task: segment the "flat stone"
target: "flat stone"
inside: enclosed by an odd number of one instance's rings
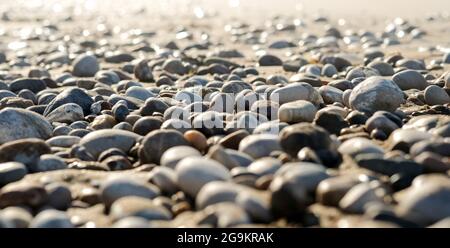
[[[102,152],[108,149],[112,148],[116,148],[120,149],[125,152],[128,152],[134,145],[140,137],[140,136],[134,133],[128,131],[120,130],[100,130],[89,133],[80,140],[79,145],[85,147],[89,153],[96,157]]]
[[[109,207],[117,200],[124,197],[134,196],[139,197],[150,199],[157,197],[160,193],[159,189],[152,185],[136,179],[124,176],[117,177],[112,177],[103,182],[100,189],[102,199],[105,205]]]
[[[161,206],[156,205],[152,200],[136,196],[127,196],[119,199],[114,202],[111,206],[110,215],[114,220],[118,220],[123,219],[129,217],[138,217],[143,218],[149,221],[160,220],[169,220],[172,218],[172,214],[165,208]]]
[[[289,123],[308,122],[313,122],[314,118],[317,111],[316,107],[311,103],[307,101],[301,100],[292,102],[286,103],[280,106],[278,113],[278,117],[280,121]]]
[[[257,135],[252,135],[248,136],[241,141],[239,145],[239,151],[243,152],[249,155],[254,158],[259,158],[269,156],[271,152],[276,151],[280,151],[281,149],[280,143],[278,139],[278,136],[270,134],[259,134]]]

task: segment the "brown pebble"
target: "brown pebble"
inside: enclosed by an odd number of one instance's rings
[[[207,147],[207,140],[205,136],[201,133],[198,131],[194,130],[190,130],[184,133],[184,138],[193,146],[197,149],[202,152],[205,152]]]

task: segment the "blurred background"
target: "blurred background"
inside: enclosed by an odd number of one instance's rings
[[[325,14],[329,16],[350,17],[373,17],[386,17],[390,18],[400,16],[407,18],[423,17],[432,14],[440,14],[446,16],[450,15],[450,0],[326,0],[0,0],[1,12],[11,11],[25,13],[30,11],[43,13],[72,13],[78,15],[88,14],[93,12],[120,15],[125,15],[136,12],[156,13],[162,15],[177,17],[191,15],[200,18],[217,15],[234,16],[248,16],[265,14],[272,16],[277,14],[302,15]]]

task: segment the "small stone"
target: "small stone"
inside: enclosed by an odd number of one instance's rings
[[[307,123],[300,123],[293,125],[289,126],[283,129],[280,134],[280,144],[284,151],[293,157],[296,157],[298,152],[305,147],[309,147],[317,152],[322,161],[325,162],[330,159],[330,155],[328,151],[332,148],[332,141],[328,132],[324,129],[315,125]]]
[[[48,185],[46,185],[46,188],[48,195],[47,205],[59,210],[65,210],[71,205],[72,201],[72,194],[68,186],[68,185],[60,183],[51,183]]]
[[[207,140],[205,136],[202,133],[195,130],[189,130],[184,133],[184,138],[194,147],[201,152],[205,151],[207,147]]]
[[[121,198],[131,196],[135,196],[150,199],[152,199],[159,195],[159,189],[156,187],[133,178],[123,176],[121,177],[113,177],[106,180],[101,186],[100,190],[102,199],[105,205],[109,207],[117,200]]]
[[[152,93],[146,89],[142,87],[138,86],[134,86],[130,87],[126,90],[125,95],[144,101],[152,97],[155,97],[155,94]]]
[[[10,206],[25,205],[33,207],[38,207],[43,205],[47,200],[48,195],[44,187],[40,184],[22,181],[18,181],[4,186],[0,192],[0,207],[4,208]]]
[[[39,79],[25,78],[21,78],[15,80],[11,82],[9,86],[10,90],[14,92],[18,92],[24,89],[27,89],[34,93],[37,93],[47,88],[47,86],[44,81]]]
[[[261,56],[258,60],[259,67],[260,66],[281,66],[283,63],[281,59],[273,55],[268,54]]]
[[[270,134],[259,134],[257,135],[251,135],[246,137],[240,142],[239,147],[239,151],[243,152],[249,155],[254,158],[259,158],[263,157],[268,156],[274,151],[280,151],[281,149],[280,143],[278,139],[278,136]]]
[[[168,167],[174,170],[178,162],[185,158],[190,157],[200,157],[201,155],[199,151],[189,146],[176,146],[171,148],[164,152],[161,158],[161,165],[164,166]]]
[[[37,163],[36,167],[33,167],[33,171],[37,172],[41,172],[57,170],[62,170],[67,168],[67,164],[65,163],[63,159],[55,155],[49,154],[43,154],[45,155],[41,155],[41,156],[38,163]]]
[[[441,105],[445,104],[450,103],[450,97],[446,91],[442,88],[438,86],[434,85],[431,85],[426,88],[424,92],[424,95],[426,103],[430,105]]]
[[[154,114],[155,113],[161,113],[163,114],[169,107],[165,102],[159,99],[153,98],[149,98],[144,104],[140,110],[140,114],[143,116],[150,116]]]
[[[69,124],[76,121],[84,119],[84,115],[83,110],[80,106],[74,103],[68,103],[58,107],[48,114],[46,117],[49,122],[54,122],[67,123]]]
[[[145,219],[149,221],[160,220],[169,220],[172,218],[172,214],[168,210],[161,206],[156,205],[152,200],[140,197],[134,196],[127,196],[119,199],[114,202],[111,206],[110,215],[114,220],[118,220],[123,219],[129,217],[139,217]]]
[[[92,132],[85,136],[80,140],[79,145],[85,147],[89,153],[96,157],[102,152],[111,148],[117,148],[127,153],[134,145],[140,137],[140,136],[134,133],[128,131],[120,130],[100,130]]]
[[[30,224],[30,228],[74,228],[74,226],[71,222],[68,215],[64,212],[50,209],[51,210],[45,210],[41,212],[34,218]]]
[[[32,220],[34,218],[33,217],[30,212],[20,207],[7,207],[0,212],[0,219],[5,220],[13,225],[14,228],[27,228]]]
[[[73,63],[73,75],[79,77],[93,77],[99,70],[100,69],[99,64],[96,57],[92,55],[81,55],[75,59]]]
[[[166,72],[182,75],[188,73],[188,68],[184,66],[181,60],[177,59],[167,59],[163,64],[162,66],[163,70],[168,71]]]
[[[183,136],[180,132],[172,130],[155,130],[146,135],[143,140],[141,148],[139,150],[139,157],[142,163],[153,163],[160,164],[160,159],[164,152],[170,148],[177,146],[186,146],[190,144],[185,140]]]
[[[102,163],[106,165],[111,171],[128,170],[133,168],[132,164],[131,163],[126,157],[119,155],[115,156],[111,156],[102,161]]]
[[[406,90],[413,89],[424,90],[428,85],[427,81],[425,79],[420,73],[415,70],[404,70],[393,75],[392,80],[398,85],[401,90]]]
[[[281,161],[277,159],[269,157],[264,157],[266,158],[261,158],[251,163],[247,168],[248,171],[255,174],[259,176],[259,177],[267,175],[271,175],[275,174],[278,169],[282,166]]]
[[[17,162],[8,162],[6,163],[0,163],[0,184],[1,186],[6,185],[13,182],[18,181],[24,177],[27,173],[27,169],[25,165],[21,163]]]
[[[378,71],[381,76],[391,76],[395,73],[393,68],[391,64],[381,61],[373,61],[367,65],[369,66],[367,67],[374,69]]]
[[[270,185],[269,189],[272,195],[271,200],[271,210],[278,216],[285,216],[291,218],[297,218],[303,214],[307,206],[313,203],[314,199],[310,196],[315,192],[317,187],[321,181],[325,180],[328,176],[325,172],[325,168],[320,165],[309,163],[290,163],[283,165],[283,167],[277,171],[273,180]]]
[[[344,176],[340,176],[338,177],[334,177],[326,179],[320,182],[317,188],[317,194],[316,192],[318,202],[324,205],[338,207],[340,201],[351,188],[357,184],[358,184],[358,180],[356,178]]]
[[[280,106],[278,113],[278,117],[280,121],[289,123],[308,122],[313,122],[314,118],[317,111],[316,107],[311,103],[307,101],[301,100],[292,102],[286,103]]]
[[[447,53],[443,54],[443,55],[442,59],[443,63],[448,64],[450,64],[450,53]]]
[[[155,168],[151,171],[150,179],[150,183],[151,182],[157,186],[164,193],[171,195],[175,194],[179,189],[177,183],[177,178],[176,174],[174,170],[169,168],[160,166]]]
[[[148,60],[142,60],[135,66],[134,70],[134,74],[137,79],[143,82],[152,82],[154,79],[152,71],[148,65]]]
[[[345,211],[351,213],[357,213],[361,214],[364,213],[366,207],[370,204],[383,203],[383,199],[381,194],[377,192],[376,188],[372,184],[368,183],[360,183],[350,189],[339,202],[339,206]]]
[[[14,161],[19,162],[24,164],[28,167],[31,167],[37,164],[41,155],[44,154],[50,153],[50,147],[43,140],[32,138],[28,139],[21,139],[16,141],[12,141],[4,144],[0,146],[0,162],[5,162]]]
[[[175,169],[177,176],[177,181],[180,188],[185,192],[191,196],[195,197],[202,187],[207,183],[213,181],[226,181],[230,179],[230,175],[228,170],[224,166],[219,163],[215,161],[210,159],[193,157],[189,157],[182,160],[178,163]]]
[[[381,147],[374,143],[370,140],[365,138],[361,138],[357,137],[358,138],[354,138],[346,140],[345,142],[340,145],[338,149],[339,153],[343,154],[344,155],[348,155],[352,157],[356,157],[357,155],[364,154],[384,154],[384,150]]]
[[[6,108],[0,111],[0,145],[10,141],[28,138],[35,138],[46,139],[52,136],[53,129],[49,122],[44,118],[40,115],[31,111],[22,109]]]

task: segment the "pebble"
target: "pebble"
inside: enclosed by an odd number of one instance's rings
[[[424,90],[428,85],[428,84],[424,77],[418,72],[414,70],[404,70],[393,75],[392,80],[398,85],[401,90],[406,90],[413,89]]]
[[[137,63],[134,69],[134,76],[139,80],[143,82],[151,82],[155,79],[154,78],[152,71],[148,65],[148,60],[142,60],[138,63]]]
[[[424,97],[427,104],[432,105],[441,105],[450,103],[450,97],[448,93],[443,89],[438,86],[434,85],[427,86],[424,92]]]
[[[88,55],[84,54],[86,55],[81,55],[76,58],[73,62],[73,70],[72,72],[74,76],[81,77],[92,77],[99,71],[100,67],[96,57],[92,55]]]
[[[8,162],[6,163],[1,163],[0,166],[0,185],[6,185],[13,182],[17,181],[21,179],[26,175],[28,171],[26,166],[24,164],[17,162]]]
[[[359,137],[349,139],[340,145],[338,149],[341,154],[346,155],[353,157],[356,157],[357,155],[364,154],[383,154],[384,152],[383,148],[368,139]]]
[[[314,120],[315,115],[317,111],[316,107],[311,103],[307,101],[301,100],[292,102],[286,103],[280,106],[278,113],[278,117],[280,121],[289,123],[310,122]]]
[[[68,167],[64,160],[61,158],[55,155],[49,154],[43,154],[45,155],[41,155],[39,161],[35,167],[33,167],[33,171],[38,172],[43,172],[57,170],[62,170],[67,168]]]
[[[225,181],[230,180],[231,177],[228,170],[224,166],[217,162],[213,160],[205,158],[195,157],[189,157],[182,160],[176,165],[175,169],[177,177],[177,182],[182,191],[186,193],[192,197],[195,197],[202,187],[209,182],[216,181]]]
[[[79,120],[83,120],[84,119],[84,115],[83,110],[80,106],[74,103],[68,103],[58,107],[51,112],[46,116],[47,120],[52,123],[54,122],[67,123],[71,123]]]
[[[450,201],[450,186],[448,177],[436,174],[431,174],[418,177],[414,180],[411,186],[403,197],[399,200],[398,210],[399,214],[408,220],[423,226],[432,224],[449,216],[450,216],[449,209],[446,207]]]
[[[65,210],[69,208],[71,206],[72,202],[72,195],[71,191],[67,185],[62,183],[51,183],[45,187],[48,194],[48,196],[47,205],[52,207],[58,210]]]
[[[50,209],[49,210],[45,210],[41,212],[32,220],[30,224],[30,228],[74,228],[74,226],[70,220],[69,216],[64,212]]]
[[[0,146],[0,162],[5,162],[14,161],[19,162],[24,164],[28,167],[31,167],[37,164],[41,155],[50,153],[51,150],[49,145],[48,145],[42,140],[34,138],[28,139],[23,139],[6,143]]]
[[[43,205],[47,201],[48,195],[43,185],[36,183],[20,181],[16,181],[18,182],[11,183],[3,187],[0,193],[0,207],[4,208],[5,207],[22,205],[34,207],[38,207]]]
[[[291,218],[296,218],[304,212],[308,205],[312,204],[314,200],[309,194],[315,192],[317,187],[320,182],[328,177],[323,166],[310,163],[288,163],[276,172],[275,176],[270,185],[269,189],[272,195],[271,198],[271,208],[277,216],[285,216]]]
[[[31,222],[33,218],[33,217],[29,211],[24,208],[18,207],[7,207],[0,212],[0,219],[5,220],[10,223],[12,223],[12,227],[15,228],[27,228]]]
[[[156,197],[160,194],[159,190],[157,187],[150,184],[147,184],[143,181],[136,179],[128,177],[123,176],[113,177],[106,180],[101,186],[100,190],[101,198],[105,205],[108,209],[116,200],[126,197],[134,196],[148,199],[152,199]]]
[[[349,102],[352,108],[360,111],[369,113],[373,113],[377,111],[382,110],[393,112],[404,102],[403,93],[401,90],[392,80],[384,79],[380,77],[372,77],[365,80],[356,86],[352,91],[350,97]]]
[[[86,149],[92,156],[97,157],[102,152],[108,149],[113,148],[117,148],[127,153],[135,144],[140,137],[140,136],[134,133],[128,131],[120,130],[100,130],[89,133],[80,140],[79,145],[85,147]]]
[[[173,147],[180,146],[185,146],[189,144],[180,132],[173,130],[156,130],[151,132],[144,137],[142,141],[142,145],[139,150],[139,155],[141,162],[146,163],[153,163],[160,164],[161,157],[165,151]]]
[[[262,157],[269,156],[271,152],[276,151],[281,151],[280,141],[278,140],[278,136],[271,134],[258,134],[256,135],[251,135],[246,137],[240,142],[239,147],[239,151],[243,152],[247,154],[256,159]]]
[[[52,136],[53,129],[49,122],[45,118],[38,114],[28,110],[12,108],[7,108],[0,110],[0,144],[3,144],[7,142],[17,140],[29,138],[33,138],[46,139]]]
[[[144,219],[148,221],[161,220],[169,220],[172,218],[172,214],[168,210],[163,207],[156,205],[152,200],[145,198],[137,196],[127,196],[119,199],[114,202],[111,206],[109,215],[115,220],[119,220],[130,217],[139,217]]]
[[[34,93],[37,93],[47,88],[47,86],[44,81],[40,79],[26,78],[21,78],[15,80],[11,82],[9,86],[10,90],[14,92],[18,92],[25,89],[29,90]]]
[[[196,149],[189,146],[176,146],[167,150],[162,154],[161,159],[161,166],[170,167],[168,168],[175,169],[176,166],[178,162],[185,158],[192,157],[201,157],[201,153],[197,150]]]
[[[63,91],[56,96],[47,106],[44,112],[44,116],[46,116],[62,105],[69,103],[73,103],[78,105],[79,106],[83,109],[83,113],[86,115],[90,114],[90,110],[91,106],[94,102],[92,99],[84,90],[76,88],[70,88]]]
[[[267,54],[262,56],[258,59],[258,62],[259,66],[281,66],[283,63],[283,61],[279,58],[273,55]]]
[[[347,192],[339,202],[339,207],[343,210],[350,213],[358,213],[360,214],[364,212],[366,207],[370,204],[379,203],[383,203],[383,197],[381,193],[377,193],[377,191],[371,183],[361,183],[354,186]]]

